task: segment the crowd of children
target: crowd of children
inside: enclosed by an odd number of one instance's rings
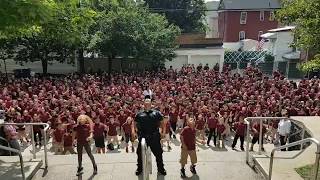
[[[247,68],[242,75],[236,73],[232,74],[226,65],[220,73],[216,67],[211,69],[207,66],[186,65],[180,70],[169,69],[156,72],[150,72],[113,74],[110,79],[106,74],[94,75],[81,75],[73,74],[65,76],[41,78],[37,77],[16,79],[12,78],[7,81],[2,81],[0,92],[0,109],[4,109],[8,118],[15,122],[45,122],[50,124],[54,146],[56,153],[75,153],[73,149],[72,134],[73,128],[76,124],[77,117],[81,114],[89,115],[94,122],[94,140],[98,153],[105,153],[105,140],[107,140],[107,148],[112,150],[115,146],[119,148],[120,140],[125,143],[126,152],[129,152],[129,144],[135,142],[133,123],[136,114],[142,107],[142,101],[146,95],[153,99],[154,107],[161,111],[167,118],[165,128],[162,128],[163,139],[170,151],[170,138],[176,138],[176,133],[181,132],[186,125],[186,121],[190,118],[194,119],[197,141],[203,144],[210,145],[212,138],[214,146],[225,147],[224,139],[235,130],[235,141],[239,138],[241,142],[240,147],[243,151],[244,128],[243,119],[247,117],[258,116],[277,116],[283,109],[287,110],[289,116],[302,115],[306,116],[313,115],[320,115],[320,81],[317,77],[310,80],[303,79],[297,84],[287,80],[280,73],[275,72],[271,78],[264,75],[258,69],[251,67]],[[21,142],[28,144],[30,132],[27,127],[19,126],[18,131]],[[41,145],[42,133],[43,126],[34,126],[34,135],[37,145]],[[257,136],[260,126],[253,124],[253,144],[258,141]],[[276,124],[268,124],[267,128],[275,134]],[[130,151],[135,151],[132,145]],[[235,148],[236,142],[231,146]]]

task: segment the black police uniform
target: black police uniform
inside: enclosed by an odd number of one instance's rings
[[[138,138],[139,142],[137,150],[137,154],[138,158],[137,160],[138,164],[137,163],[138,168],[136,174],[137,172],[137,175],[142,172],[142,165],[141,144],[141,138],[145,138],[147,146],[149,146],[152,152],[156,158],[158,170],[158,172],[160,172],[163,174],[162,172],[165,172],[164,167],[162,155],[163,153],[162,147],[160,143],[161,138],[160,137],[159,129],[161,122],[163,119],[162,113],[161,115],[160,111],[159,111],[153,109],[146,111],[142,111],[137,114],[135,120],[138,132]]]

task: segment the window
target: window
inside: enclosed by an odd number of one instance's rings
[[[264,21],[264,11],[260,11],[260,21]]]
[[[245,31],[240,31],[239,34],[239,41],[246,39],[245,38]]]
[[[247,18],[247,12],[241,12],[240,20],[240,24],[246,24]]]
[[[275,15],[274,11],[270,11],[269,21],[274,21],[275,19]]]
[[[259,31],[258,36],[258,40],[260,41],[262,39],[261,36],[263,33],[263,31]]]

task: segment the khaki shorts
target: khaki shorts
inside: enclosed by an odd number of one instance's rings
[[[183,164],[183,166],[187,164],[188,155],[189,157],[190,155],[191,162],[192,164],[196,164],[197,162],[197,158],[196,151],[194,150],[189,151],[185,149],[181,149],[181,155],[180,162],[182,166]]]

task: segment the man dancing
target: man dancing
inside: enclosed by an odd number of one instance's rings
[[[142,165],[141,142],[142,138],[145,138],[147,146],[149,146],[152,152],[156,158],[158,173],[165,176],[167,174],[165,169],[164,168],[163,159],[162,155],[163,151],[160,142],[161,138],[159,130],[160,125],[162,122],[163,118],[162,114],[158,111],[153,109],[151,109],[151,99],[145,99],[144,102],[144,110],[140,112],[136,115],[135,121],[138,137],[139,142],[137,152],[137,166],[136,175],[140,175],[141,174],[143,169]]]

